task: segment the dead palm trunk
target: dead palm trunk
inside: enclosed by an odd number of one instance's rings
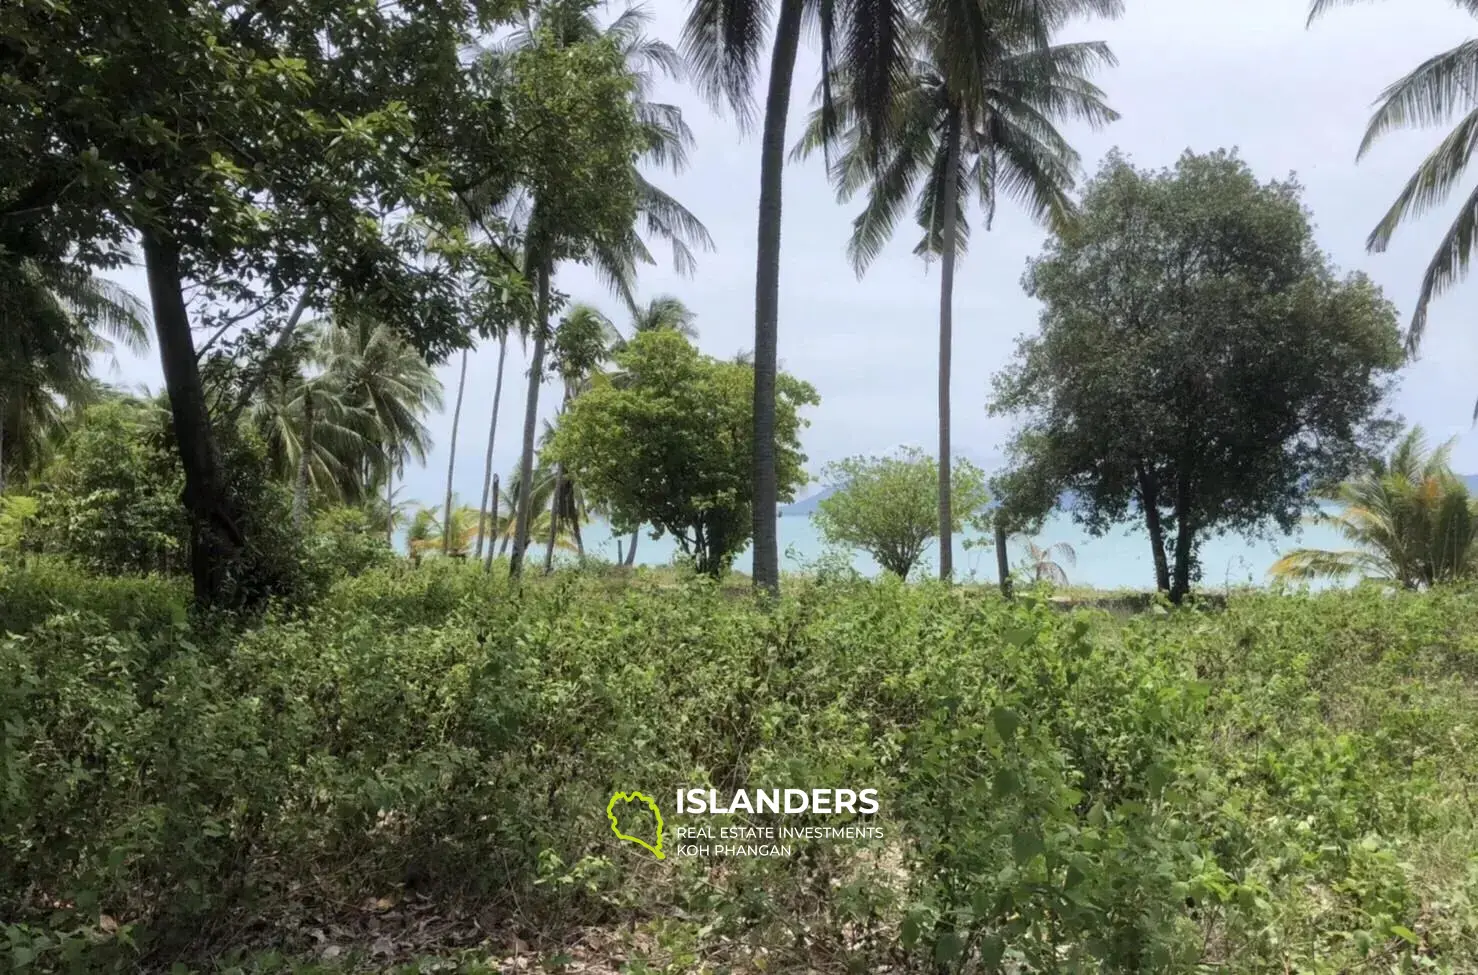
[[[753,583],[756,589],[779,593],[779,567],[777,525],[778,491],[775,452],[775,428],[779,285],[782,218],[782,185],[787,117],[804,9],[803,0],[781,0],[773,46],[762,143],[761,174],[757,236],[752,464],[753,484]]]
[[[453,480],[455,465],[456,443],[465,387],[468,354],[464,348],[461,358],[460,374],[451,430],[448,473],[444,508],[443,529],[443,556],[449,555],[451,548],[451,534],[453,491]]]
[[[508,338],[506,330],[500,340],[500,348],[489,433],[485,459],[484,488],[480,508],[476,548],[476,556],[480,558],[483,553],[487,512],[489,503],[489,492],[496,479],[493,472],[494,448]],[[491,556],[492,540],[488,539],[489,556]],[[496,531],[496,516],[493,523]]]
[[[311,384],[304,388],[304,430],[296,478],[292,510],[292,521],[295,529],[301,529],[307,514],[308,506],[311,459],[314,448],[314,403]]]
[[[190,557],[195,601],[208,605],[217,602],[224,593],[227,566],[246,543],[235,520],[220,463],[195,352],[188,313],[183,297],[179,247],[150,229],[141,234],[156,335],[170,404],[175,436],[185,480],[183,499],[190,520]]]
[[[940,580],[949,581],[952,575],[951,449],[950,436],[951,399],[950,392],[952,349],[952,294],[956,249],[961,113],[957,106],[952,109],[946,134],[945,180],[942,203],[942,248],[938,381],[938,423],[939,457],[938,506],[940,558]]]
[[[520,489],[509,576],[516,578],[520,576],[528,542],[533,493],[531,489],[539,391],[542,382],[548,325],[550,280],[552,269],[550,260],[541,259],[538,271],[538,288],[536,330],[526,403],[526,409],[520,465]]]

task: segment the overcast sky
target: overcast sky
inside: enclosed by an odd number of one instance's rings
[[[1353,158],[1373,101],[1382,88],[1424,59],[1474,33],[1474,21],[1440,0],[1364,5],[1336,11],[1306,30],[1304,0],[1127,0],[1128,12],[1120,21],[1077,24],[1063,39],[1106,39],[1121,63],[1097,79],[1122,120],[1099,132],[1072,125],[1065,130],[1091,173],[1108,149],[1118,145],[1141,167],[1167,167],[1184,151],[1236,147],[1263,180],[1295,174],[1306,187],[1319,243],[1342,268],[1367,271],[1407,319],[1426,263],[1453,209],[1401,229],[1385,255],[1366,255],[1363,240],[1418,162],[1441,136],[1434,130],[1398,134],[1382,142],[1358,167]],[[911,254],[918,232],[909,224],[859,282],[843,253],[857,203],[837,205],[818,158],[786,169],[779,344],[782,368],[813,383],[821,395],[803,439],[813,476],[825,461],[912,444],[929,448],[935,441],[938,271]],[[680,86],[670,86],[660,97],[682,105],[699,142],[687,172],[658,180],[706,223],[717,245],[688,280],[675,275],[667,263],[641,271],[640,296],[674,293],[696,311],[702,349],[721,357],[752,348],[759,145]],[[996,463],[1011,426],[983,412],[989,378],[1007,361],[1016,336],[1035,327],[1037,308],[1019,286],[1025,260],[1039,252],[1045,235],[1032,222],[1003,202],[990,234],[976,233],[958,269],[955,293],[953,432],[956,453],[988,466]],[[1406,369],[1393,405],[1409,422],[1422,424],[1434,440],[1460,435],[1454,461],[1463,472],[1478,472],[1478,442],[1469,420],[1478,391],[1478,280],[1435,302],[1421,358]],[[456,490],[473,504],[478,496],[498,351],[493,344],[472,354],[457,459]],[[408,473],[408,496],[434,502],[444,488],[457,362],[438,370],[447,388],[447,411],[430,422],[437,445],[427,469]],[[510,353],[495,465],[506,474],[517,457],[527,361]],[[582,267],[562,267],[556,285],[574,300],[594,302],[624,326],[621,305]],[[804,49],[797,69],[788,143],[796,139],[819,73],[819,55]],[[655,34],[675,43],[686,6],[676,0],[654,3]],[[157,360],[125,360],[112,381],[162,386]],[[118,278],[144,298],[143,273],[123,270]],[[556,395],[546,387],[541,413],[551,415]]]

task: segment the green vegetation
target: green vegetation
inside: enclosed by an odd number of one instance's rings
[[[931,586],[872,583],[798,584],[772,613],[699,581],[673,588],[566,573],[514,594],[474,564],[392,565],[335,583],[309,617],[238,629],[180,622],[187,590],[173,583],[90,578],[46,561],[0,569],[0,685],[6,720],[0,742],[0,954],[44,972],[77,957],[100,969],[199,967],[225,949],[272,945],[280,955],[387,966],[422,951],[485,961],[523,952],[542,965],[601,944],[635,971],[846,968],[1199,971],[1471,970],[1478,960],[1474,707],[1478,698],[1473,592],[1235,596],[1225,611],[1113,618]],[[791,858],[655,859],[612,836],[604,810],[613,792],[638,788],[662,801],[681,786],[775,788],[798,783],[850,783],[879,789],[883,841],[801,841]]]
[[[1370,472],[1339,485],[1327,497],[1343,507],[1338,513],[1316,515],[1318,521],[1333,526],[1357,548],[1343,551],[1296,550],[1287,554],[1269,570],[1276,576],[1299,579],[1360,574],[1367,578],[1383,579],[1411,590],[1472,577],[1478,566],[1478,500],[1471,498],[1467,486],[1448,466],[1451,441],[1428,454],[1420,428],[1408,432],[1387,461],[1378,462]]]
[[[570,400],[547,452],[548,458],[569,472],[591,500],[605,511],[616,531],[634,531],[644,523],[675,538],[682,552],[692,557],[699,572],[717,576],[749,540],[752,499],[748,442],[752,425],[754,369],[745,363],[721,361],[701,354],[677,328],[661,328],[637,333],[615,356],[617,375]],[[805,423],[798,410],[818,401],[810,385],[781,374],[776,427],[779,486],[783,499],[790,500],[804,479],[799,434]]]
[[[1114,152],[1080,193],[1081,159],[1058,126],[1117,118],[1093,77],[1116,61],[1104,43],[1059,41],[1076,17],[1118,17],[1122,0],[693,1],[678,50],[651,34],[649,14],[585,1],[6,0],[0,7],[0,970],[24,973],[653,973],[1437,973],[1478,972],[1478,502],[1416,429],[1375,466],[1400,428],[1386,397],[1404,360],[1395,309],[1367,278],[1339,275],[1317,245],[1297,183],[1262,180],[1232,152],[1186,153],[1171,170],[1142,171]],[[866,197],[846,252],[861,275],[911,209],[925,260],[940,259],[938,449],[836,462],[815,521],[830,542],[867,551],[892,575],[866,582],[836,553],[780,584],[775,507],[808,481],[802,439],[818,390],[778,365],[782,170],[799,41],[807,30],[820,42],[818,100],[794,153],[822,152],[839,198]],[[686,168],[694,132],[658,86],[689,80],[748,127],[760,75],[768,78],[762,127],[753,352],[720,359],[699,349],[695,314],[675,295],[639,296],[636,273],[664,246],[685,275],[710,234],[653,176]],[[989,513],[985,473],[951,456],[953,290],[973,199],[987,231],[1004,196],[1051,234],[1024,283],[1044,309],[987,407],[1019,420]],[[1284,534],[1324,499],[1351,552],[1291,551],[1276,568],[1285,580],[1361,574],[1381,583],[1346,591],[1197,593],[1200,543],[1214,533]],[[880,813],[700,819],[654,807],[662,860],[613,832],[612,797],[798,787],[877,790]],[[499,346],[479,498],[458,499],[456,449],[428,505],[405,498],[406,466],[426,463],[442,365],[455,364],[450,446],[470,419],[469,360],[481,342]],[[1092,533],[1142,520],[1153,547],[1156,592],[1062,594],[1077,553],[1030,537],[1065,495]],[[1466,107],[1476,47],[1465,43],[1389,89],[1365,140]],[[780,837],[783,855],[694,857],[678,831],[685,826],[877,826],[880,837]],[[1469,159],[1478,117],[1470,114],[1424,164],[1369,242],[1445,197]],[[1419,341],[1429,300],[1463,272],[1478,228],[1476,197],[1445,236],[1424,282],[1407,345]],[[493,470],[509,339],[530,347],[517,464]],[[92,371],[118,345],[145,352],[151,326],[165,381],[159,396],[107,388]],[[968,526],[991,536],[1001,592],[951,583],[953,534]],[[571,264],[593,269],[621,306],[615,315],[556,289]],[[630,540],[613,567],[587,555],[585,526],[599,518]],[[640,533],[674,536],[684,557],[658,571],[634,565]],[[147,277],[148,306],[99,275],[137,259]],[[941,582],[904,582],[936,541]],[[553,380],[559,402],[540,430],[540,389]],[[730,565],[753,542],[752,579]]]
[[[1096,536],[1125,521],[1143,522],[1152,548],[1158,588],[1178,603],[1199,576],[1198,542],[1211,532],[1289,532],[1310,506],[1310,487],[1353,475],[1394,430],[1383,399],[1402,360],[1395,309],[1363,274],[1339,278],[1316,245],[1296,182],[1261,182],[1233,153],[1185,154],[1171,170],[1145,173],[1113,153],[1085,191],[1079,219],[1069,231],[1054,233],[1043,256],[1031,263],[1025,285],[1044,305],[1039,333],[1021,339],[1016,361],[997,378],[992,413],[1019,415],[1024,422],[1009,446],[1010,468],[994,482],[1013,530],[1035,524],[1071,491],[1075,517]]]
[[[826,465],[821,478],[839,488],[819,503],[813,518],[823,538],[830,543],[858,548],[868,553],[887,571],[906,579],[938,531],[939,482],[937,461],[916,449],[905,449],[890,457],[856,457]],[[979,528],[981,512],[988,500],[984,474],[967,461],[959,461],[952,468],[951,534],[959,532],[967,522]]]

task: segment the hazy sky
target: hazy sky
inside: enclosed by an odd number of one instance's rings
[[[1318,241],[1342,268],[1368,271],[1407,318],[1435,241],[1454,214],[1451,207],[1400,231],[1386,255],[1366,255],[1362,242],[1414,167],[1441,136],[1436,130],[1399,134],[1384,141],[1357,167],[1353,157],[1373,100],[1383,87],[1427,57],[1473,34],[1474,20],[1440,1],[1373,4],[1337,10],[1306,30],[1303,0],[1127,0],[1128,12],[1120,21],[1078,24],[1064,39],[1106,39],[1121,63],[1097,79],[1123,119],[1098,133],[1075,125],[1065,130],[1091,173],[1108,149],[1119,145],[1140,167],[1170,166],[1182,151],[1237,147],[1261,179],[1298,175],[1316,220]],[[844,246],[859,203],[836,204],[820,158],[786,168],[779,349],[783,368],[815,384],[822,398],[803,437],[813,476],[825,461],[912,444],[928,447],[935,441],[938,272],[910,253],[919,235],[910,223],[859,282],[844,257]],[[690,90],[673,85],[661,97],[682,105],[699,142],[686,173],[657,179],[706,223],[717,245],[690,280],[675,275],[667,263],[641,271],[640,296],[674,293],[697,312],[701,348],[722,357],[752,347],[755,237],[759,147],[757,134],[741,137],[730,120],[713,115]],[[989,378],[1007,361],[1017,335],[1034,328],[1038,309],[1019,286],[1025,259],[1039,252],[1045,235],[1005,201],[989,234],[976,233],[958,268],[955,295],[953,433],[956,452],[989,466],[997,460],[1011,427],[983,412]],[[1435,303],[1421,359],[1406,369],[1394,406],[1410,422],[1422,424],[1434,439],[1461,435],[1454,459],[1460,471],[1478,472],[1478,442],[1469,421],[1478,392],[1478,331],[1473,328],[1477,279]],[[493,344],[472,354],[458,448],[456,490],[477,503],[498,350]],[[447,388],[447,411],[431,423],[437,446],[426,469],[408,473],[408,496],[433,502],[444,488],[457,364],[439,369]],[[510,471],[518,452],[527,359],[510,351],[498,437],[496,469]],[[622,307],[583,267],[561,268],[556,284],[575,300],[594,302],[623,325]],[[819,55],[804,49],[797,70],[788,141],[794,143],[818,77]],[[675,43],[686,5],[667,0],[652,5],[655,33]],[[114,381],[162,385],[157,360],[124,361]],[[145,297],[143,273],[124,271],[118,278]],[[551,415],[556,395],[546,386],[541,413]]]

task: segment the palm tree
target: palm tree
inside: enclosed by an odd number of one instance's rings
[[[697,337],[696,316],[680,299],[670,295],[660,295],[650,300],[646,305],[635,310],[632,317],[631,330],[633,335],[651,331],[672,330],[692,340]],[[629,544],[624,554],[623,564],[628,567],[634,565],[640,534],[639,524],[632,532]],[[612,355],[619,353],[626,345],[626,339],[620,338],[613,344]],[[619,385],[623,377],[618,373],[610,378]]]
[[[643,146],[632,172],[637,190],[637,222],[618,238],[592,242],[588,260],[628,305],[634,306],[634,277],[637,264],[655,262],[639,230],[668,241],[678,273],[690,273],[695,263],[691,246],[712,249],[712,241],[702,223],[676,200],[648,181],[637,166],[650,162],[679,171],[685,167],[693,137],[677,106],[651,102],[649,97],[659,75],[682,81],[685,65],[671,46],[646,36],[650,15],[642,6],[630,6],[603,29],[594,17],[592,0],[560,0],[529,11],[521,28],[513,33],[504,51],[529,43],[539,30],[552,29],[562,45],[608,39],[622,52],[633,81],[633,106],[643,132]],[[552,239],[540,219],[540,207],[536,198],[528,211],[525,267],[532,270],[537,287],[535,332],[520,463],[520,477],[530,479],[533,469],[539,388],[544,378],[544,354],[549,331],[549,291],[554,270],[553,255],[561,241]],[[523,497],[519,509],[510,573],[516,577],[521,571],[531,513]]]
[[[347,397],[334,375],[321,371],[308,375],[314,363],[310,341],[300,341],[272,352],[246,410],[246,421],[262,438],[266,446],[268,468],[277,480],[294,486],[294,518],[300,523],[306,511],[307,497],[311,492],[337,501],[349,496],[345,486],[355,484],[362,459],[372,449],[373,421],[367,410]]]
[[[20,259],[0,262],[0,493],[5,489],[7,472],[35,470],[47,455],[52,432],[62,422],[63,401],[76,405],[96,400],[98,386],[91,378],[91,357],[110,354],[116,341],[138,354],[148,350],[148,313],[143,303],[123,288],[74,265]]]
[[[563,383],[564,391],[560,414],[594,377],[607,359],[620,336],[608,318],[590,304],[576,304],[563,319],[555,336],[553,364]],[[551,571],[556,537],[562,514],[570,516],[578,549],[583,556],[583,542],[580,538],[578,526],[583,512],[575,500],[574,484],[567,487],[563,464],[556,464],[550,512],[550,535],[545,558],[545,573]],[[553,432],[550,426],[545,435]]]
[[[393,544],[395,520],[394,479],[409,459],[424,463],[430,447],[430,434],[424,417],[442,407],[442,387],[433,370],[394,328],[366,316],[359,315],[327,321],[310,321],[302,329],[312,337],[312,358],[332,379],[346,401],[357,407],[355,415],[367,424],[362,432],[365,451],[353,469],[353,478],[342,486],[343,495],[354,500],[365,500],[383,477],[385,495],[387,544]]]
[[[439,518],[436,509],[427,507],[419,508],[412,517],[408,532],[408,546],[412,556],[416,561],[428,555],[439,554],[444,557],[465,558],[468,554],[475,533],[480,512],[475,507],[468,505],[454,505],[450,519]]]
[[[1453,440],[1428,454],[1421,428],[1414,428],[1403,438],[1388,461],[1379,461],[1370,472],[1341,484],[1323,497],[1344,507],[1337,513],[1319,513],[1313,521],[1332,527],[1355,546],[1351,549],[1336,551],[1300,549],[1286,554],[1269,570],[1272,575],[1288,579],[1337,578],[1358,574],[1391,581],[1407,589],[1420,589],[1473,575],[1478,568],[1478,502],[1448,466]]]
[[[482,558],[487,522],[488,503],[491,495],[496,507],[496,476],[493,472],[494,450],[508,340],[508,331],[505,327],[499,339],[499,352],[485,460],[483,493],[479,509],[479,520],[476,543],[476,557]],[[491,539],[488,539],[489,550],[486,568],[491,569]],[[493,517],[496,522],[496,511]]]
[[[456,451],[456,440],[458,431],[465,388],[468,354],[465,348],[461,355],[460,373],[455,402],[450,437],[448,471],[443,523],[450,524],[452,519],[453,485]],[[450,555],[452,539],[451,533],[443,533],[443,555]]]
[[[1037,545],[1034,539],[1018,533],[1013,539],[1026,548],[1028,564],[1032,571],[1034,580],[1038,582],[1046,581],[1058,585],[1067,585],[1068,577],[1062,563],[1072,566],[1076,565],[1076,553],[1072,546],[1065,542],[1055,543],[1044,548]]]
[[[1074,0],[1035,6],[1024,19],[1012,3],[984,0],[975,13],[977,35],[947,29],[949,19],[910,23],[903,32],[912,62],[895,79],[888,95],[889,116],[881,123],[855,107],[857,99],[847,94],[859,81],[851,64],[837,70],[830,83],[844,94],[841,111],[817,108],[793,154],[799,158],[832,146],[841,149],[829,170],[843,202],[865,188],[868,201],[856,220],[847,252],[859,277],[888,242],[905,207],[916,198],[915,217],[924,234],[914,253],[941,258],[938,388],[940,578],[952,577],[951,433],[952,294],[956,256],[967,246],[969,230],[964,210],[972,193],[979,199],[988,231],[1001,191],[1025,206],[1032,216],[1060,231],[1074,211],[1069,195],[1080,166],[1079,155],[1054,127],[1063,118],[1086,120],[1096,127],[1117,118],[1087,76],[1095,68],[1116,63],[1102,42],[1050,45],[1038,43],[1071,15],[1091,6]],[[1106,1],[1091,5],[1101,12],[1117,13],[1118,5]],[[972,35],[977,41],[968,53],[958,49]]]
[[[1462,118],[1418,167],[1396,199],[1367,238],[1367,249],[1374,254],[1385,251],[1398,226],[1408,218],[1417,218],[1445,201],[1471,161],[1478,129],[1478,102],[1471,81],[1478,69],[1478,40],[1470,38],[1450,49],[1432,57],[1384,89],[1357,151],[1357,161],[1364,157],[1377,140],[1395,130],[1445,124],[1461,112]],[[1466,197],[1456,218],[1441,239],[1424,275],[1406,340],[1409,352],[1416,352],[1426,326],[1430,302],[1466,275],[1471,251],[1478,242],[1478,188]],[[1310,7],[1309,23],[1336,5],[1354,0],[1314,0]],[[1478,0],[1455,0],[1456,4],[1478,17]]]

